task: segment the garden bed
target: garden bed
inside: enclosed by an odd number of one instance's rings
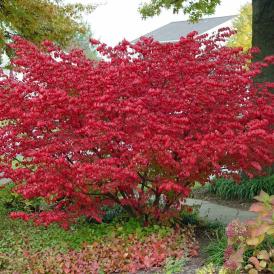
[[[0,273],[82,273],[86,272],[93,273],[134,273],[140,269],[144,271],[148,271],[155,268],[155,266],[165,269],[174,268],[175,263],[180,267],[185,265],[189,258],[198,256],[199,249],[199,245],[195,238],[194,230],[194,226],[176,227],[152,225],[153,226],[142,227],[138,221],[133,219],[101,224],[90,223],[83,221],[71,226],[68,230],[64,230],[56,225],[51,225],[47,228],[34,225],[31,223],[20,220],[11,220],[8,216],[4,208],[1,208],[0,241]]]

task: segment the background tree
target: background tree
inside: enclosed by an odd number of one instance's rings
[[[216,6],[220,4],[221,0],[197,0],[193,1],[185,0],[152,0],[148,3],[143,4],[141,8],[140,7],[140,12],[144,18],[145,18],[161,14],[160,13],[163,8],[172,9],[175,14],[181,10],[186,14],[189,14],[191,21],[197,21],[205,14],[209,15],[214,14]]]
[[[65,49],[70,50],[75,49],[79,49],[79,48],[83,50],[87,58],[95,60],[96,59],[98,59],[98,55],[96,49],[91,45],[90,40],[93,34],[90,26],[86,24],[85,27],[86,31],[83,33],[76,33],[75,37],[71,40],[67,48]]]
[[[238,31],[237,32],[236,34],[231,37],[228,43],[229,46],[236,47],[243,47],[245,51],[251,48],[252,44],[252,7],[251,3],[248,3],[242,7],[240,11],[240,14],[234,19],[233,24],[233,28]]]
[[[266,56],[274,54],[274,0],[252,0],[252,8],[253,12],[252,21],[252,46],[260,48],[261,52],[255,56],[254,61],[262,60]],[[150,2],[145,4],[140,8],[140,12],[144,18],[145,18],[159,14],[163,8],[172,9],[175,13],[181,10],[186,14],[190,14],[190,21],[198,21],[203,15],[210,15],[214,14],[217,5],[221,4],[221,0],[151,0]],[[267,81],[274,81],[274,67],[273,65],[263,69],[263,73],[255,80],[260,82]]]
[[[0,6],[0,53],[5,53],[9,56],[11,53],[6,46],[6,42],[10,41],[12,35],[16,34],[38,45],[45,40],[49,40],[53,41],[58,45],[64,48],[68,46],[75,37],[75,36],[83,34],[87,31],[85,24],[81,23],[81,16],[84,11],[90,12],[93,8],[91,5],[84,6],[81,4],[64,4],[64,0],[2,0]]]
[[[274,0],[252,0],[253,13],[252,18],[252,30],[253,34],[252,39],[252,45],[260,48],[261,52],[255,56],[255,61],[262,60],[266,56],[270,55],[274,55]],[[260,82],[269,81],[274,81],[274,65],[273,65],[263,69],[263,73],[255,79]],[[271,91],[274,92],[274,87]]]

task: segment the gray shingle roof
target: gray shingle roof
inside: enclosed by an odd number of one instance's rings
[[[148,37],[152,37],[160,42],[173,42],[177,41],[181,38],[179,37],[185,36],[189,33],[193,31],[197,31],[200,34],[204,33],[232,19],[236,15],[230,15],[232,16],[217,17],[201,19],[198,23],[191,23],[188,21],[182,21],[172,22],[157,29],[142,36]],[[134,39],[133,43],[138,41],[138,39]]]

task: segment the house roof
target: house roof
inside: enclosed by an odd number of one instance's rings
[[[235,17],[235,15],[233,15],[229,16],[217,17],[201,19],[198,23],[194,23],[194,24],[188,21],[182,21],[172,22],[157,29],[142,36],[148,37],[152,37],[160,42],[173,42],[177,41],[181,38],[179,37],[185,36],[189,33],[193,31],[197,31],[200,34],[204,33],[230,20]],[[140,39],[138,38],[131,42],[136,42]]]

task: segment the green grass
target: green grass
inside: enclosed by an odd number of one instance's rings
[[[224,252],[227,246],[227,240],[225,234],[225,228],[221,226],[217,226],[214,231],[213,235],[210,237],[210,241],[209,244],[201,251],[207,256],[206,263],[212,263],[216,266],[222,266],[224,262]]]
[[[234,182],[234,181],[223,178],[218,179],[213,183],[205,186],[208,190],[210,192],[216,195],[221,198],[228,200],[242,200],[249,201],[253,200],[254,196],[258,195],[260,192],[262,190],[271,195],[274,195],[274,174],[268,176],[251,179],[246,179],[239,183]]]

